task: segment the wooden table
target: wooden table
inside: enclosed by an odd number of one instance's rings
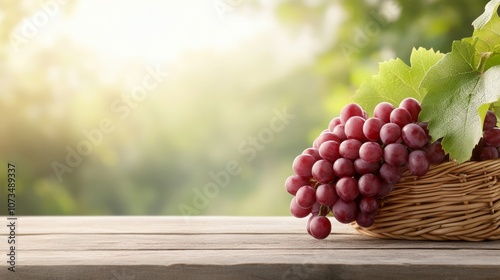
[[[18,217],[16,232],[16,273],[8,271],[7,243],[8,233],[3,225],[1,231],[0,279],[102,279],[111,280],[171,279],[377,279],[500,279],[500,241],[472,242],[435,242],[380,240],[362,236],[346,225],[334,223],[332,235],[324,240],[315,240],[305,232],[306,220],[287,217],[164,217],[119,216],[115,217]]]

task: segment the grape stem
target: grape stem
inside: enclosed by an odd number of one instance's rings
[[[485,69],[487,60],[495,53],[492,52],[485,52],[481,54],[479,63],[478,68],[478,72],[479,70],[480,74],[483,74]]]

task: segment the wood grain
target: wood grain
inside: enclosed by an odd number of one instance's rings
[[[289,217],[176,217],[134,217],[19,217],[17,232],[17,273],[8,272],[6,263],[7,233],[3,228],[0,232],[1,256],[0,269],[0,279],[103,279],[128,280],[151,279],[467,279],[500,279],[500,241],[472,242],[444,242],[389,240],[375,239],[360,235],[348,225],[333,223],[333,234],[325,240],[314,240],[304,231],[306,220]]]

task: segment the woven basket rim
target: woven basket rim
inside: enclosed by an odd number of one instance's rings
[[[393,191],[381,200],[379,210],[376,215],[374,225],[368,228],[363,228],[355,223],[351,224],[357,231],[364,235],[380,238],[415,240],[434,240],[438,241],[453,240],[479,241],[500,239],[500,159],[483,161],[471,161],[460,163],[451,161],[431,166],[427,174],[421,177],[412,176],[406,169],[401,179],[394,187]]]

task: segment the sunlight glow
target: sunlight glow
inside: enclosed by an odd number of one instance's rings
[[[208,47],[222,50],[233,47],[245,39],[260,31],[273,26],[272,18],[262,16],[256,17],[251,20],[240,14],[238,7],[225,13],[223,18],[211,1],[156,1],[152,0],[142,1],[127,1],[111,0],[107,1],[89,0],[79,2],[72,14],[68,17],[63,33],[79,44],[87,46],[104,58],[137,58],[149,61],[166,61],[175,60],[181,52]]]

